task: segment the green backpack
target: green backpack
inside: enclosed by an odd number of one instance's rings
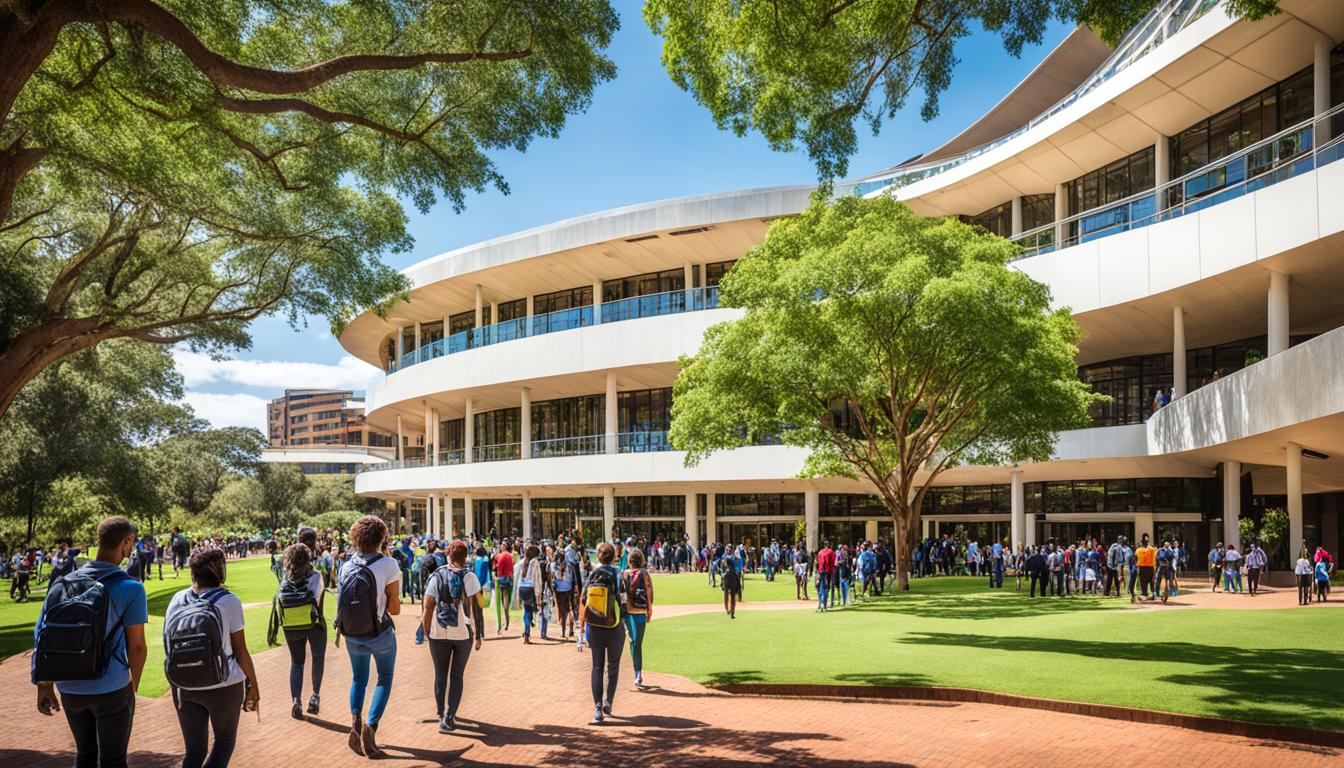
[[[274,610],[278,620],[279,628],[300,631],[310,629],[323,620],[317,603],[308,589],[306,583],[302,584],[286,580],[280,587],[275,599]]]

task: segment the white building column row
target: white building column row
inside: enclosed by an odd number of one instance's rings
[[[612,535],[612,530],[615,525],[615,499],[614,486],[603,486],[603,531],[601,535],[595,543],[611,541]]]
[[[707,543],[711,543],[717,541],[717,513],[716,506],[717,494],[711,490],[706,491],[706,529]]]
[[[532,498],[530,489],[524,489],[522,492],[522,536],[524,540],[532,538]]]
[[[1290,562],[1295,562],[1303,541],[1304,528],[1303,521],[1302,478],[1301,472],[1302,448],[1298,443],[1288,442],[1286,448],[1286,487],[1289,524],[1288,541],[1288,557]]]
[[[688,542],[694,551],[698,551],[700,547],[698,516],[698,493],[685,493],[685,531],[688,537]]]
[[[1010,533],[1010,545],[1014,548],[1027,545],[1024,486],[1022,472],[1015,469],[1011,474],[1010,505],[1011,518]]]
[[[1275,271],[1270,271],[1270,280],[1268,296],[1267,348],[1266,356],[1272,356],[1288,349],[1289,343],[1290,312],[1289,305],[1289,275]]]
[[[463,463],[470,463],[473,461],[474,447],[474,403],[472,398],[468,397],[464,403],[464,413],[463,444],[464,448]]]
[[[1239,461],[1223,461],[1223,498],[1224,502],[1223,515],[1223,543],[1235,545],[1239,551],[1243,548],[1240,539],[1241,483],[1242,466]]]
[[[605,401],[605,412],[604,416],[605,428],[605,454],[613,455],[618,452],[618,432],[619,422],[617,385],[615,373],[610,371],[606,374]],[[607,536],[610,532],[610,527],[608,527]]]
[[[1185,396],[1187,389],[1187,356],[1185,336],[1183,307],[1176,305],[1173,309],[1173,342],[1172,346],[1173,356],[1172,373],[1173,377],[1172,394],[1172,400]]]
[[[532,455],[532,442],[531,438],[532,432],[531,393],[529,387],[521,387],[520,410],[520,458],[525,459],[530,459]]]
[[[819,550],[819,493],[815,488],[807,487],[804,492],[804,504],[806,535],[806,546],[810,554]]]

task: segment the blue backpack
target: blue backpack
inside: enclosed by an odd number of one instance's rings
[[[98,679],[105,672],[111,656],[109,652],[110,642],[120,627],[107,632],[111,603],[108,585],[131,577],[119,568],[100,578],[96,578],[82,569],[55,580],[50,586],[36,632],[36,640],[30,668],[32,682],[60,682]]]
[[[464,580],[467,570],[446,566],[437,570],[432,577],[437,580],[436,619],[442,628],[455,628],[460,626],[462,606],[465,588]]]

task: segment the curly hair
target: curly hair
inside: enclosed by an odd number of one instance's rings
[[[312,563],[312,554],[306,544],[296,543],[286,548],[283,555],[283,570],[287,578],[294,581],[306,581],[313,572]]]
[[[350,540],[359,551],[367,553],[375,552],[381,549],[388,536],[388,531],[385,523],[381,518],[371,515],[366,515],[355,521],[350,530],[349,535]]]
[[[220,586],[225,580],[225,556],[223,550],[214,547],[198,549],[190,555],[188,564],[193,583],[201,587],[212,588]]]

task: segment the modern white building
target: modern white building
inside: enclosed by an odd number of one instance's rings
[[[1282,506],[1291,518],[1290,539],[1338,549],[1344,469],[1344,161],[1344,4],[1335,0],[1279,0],[1283,12],[1255,23],[1232,19],[1215,0],[1166,1],[1112,51],[1085,30],[1076,31],[984,117],[948,143],[915,160],[842,186],[836,194],[894,195],[923,215],[959,216],[1022,243],[1018,268],[1049,286],[1057,305],[1070,307],[1085,331],[1078,359],[1079,375],[1113,400],[1095,412],[1093,428],[1060,434],[1053,461],[1030,465],[958,467],[941,475],[922,512],[928,534],[964,529],[978,538],[1028,543],[1090,534],[1179,536],[1197,551],[1216,541],[1237,541],[1239,517]],[[439,533],[493,530],[545,537],[579,523],[589,538],[688,531],[693,540],[790,539],[802,520],[808,540],[890,536],[890,522],[862,485],[847,479],[799,480],[802,450],[765,444],[721,453],[690,469],[666,441],[678,356],[696,353],[705,329],[736,314],[717,306],[717,284],[736,259],[762,240],[771,221],[804,209],[811,186],[720,193],[627,207],[532,229],[444,254],[407,269],[413,289],[385,319],[369,312],[351,323],[339,340],[349,352],[388,371],[366,394],[369,424],[398,435],[398,460],[365,466],[356,479],[359,493],[403,501],[402,525]],[[1171,391],[1172,403],[1152,412],[1156,391]]]

